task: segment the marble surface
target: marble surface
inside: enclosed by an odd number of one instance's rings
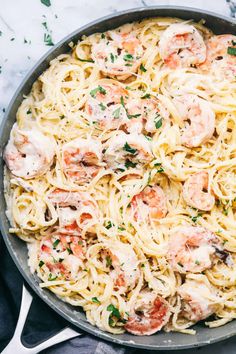
[[[44,39],[45,34],[49,34],[54,44],[56,43],[69,33],[83,25],[95,19],[121,10],[143,6],[168,4],[171,5],[181,5],[210,10],[228,16],[232,15],[229,5],[233,6],[233,1],[219,0],[120,0],[51,0],[51,6],[48,7],[42,4],[40,0],[0,0],[0,121],[3,116],[4,111],[18,85],[29,70],[47,50],[51,48],[45,44]],[[210,346],[204,348],[182,351],[186,354],[209,354],[212,350],[217,354],[232,354],[236,352],[236,337],[223,343]]]

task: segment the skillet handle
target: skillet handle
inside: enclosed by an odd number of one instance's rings
[[[45,349],[51,346],[69,339],[73,338],[82,334],[76,331],[71,328],[67,327],[53,336],[47,340],[33,347],[28,347],[24,346],[21,340],[21,336],[30,307],[33,299],[31,295],[27,290],[23,284],[21,307],[18,320],[16,328],[13,337],[7,346],[2,352],[2,354],[11,354],[15,353],[20,354],[36,354]]]

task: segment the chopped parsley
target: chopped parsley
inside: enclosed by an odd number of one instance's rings
[[[125,54],[123,57],[124,61],[129,61],[127,62],[132,61],[134,60],[133,55],[129,54]]]
[[[200,265],[200,263],[197,259],[195,262],[196,265]]]
[[[10,41],[14,41],[16,39],[14,37],[10,39]]]
[[[58,239],[54,241],[53,244],[53,248],[55,249],[58,245],[60,243],[60,239]]]
[[[28,109],[26,113],[29,114],[33,113],[32,112],[31,109]]]
[[[105,227],[107,229],[109,229],[115,225],[110,221],[108,221]]]
[[[94,89],[90,91],[90,94],[94,99],[95,97],[98,92],[105,95],[106,94],[106,90],[101,86],[100,85]]]
[[[59,258],[58,262],[61,263],[64,259],[65,258]]]
[[[68,247],[67,250],[69,254],[72,254],[73,253],[71,249]]]
[[[181,267],[183,267],[183,263],[182,265],[179,261],[177,264]]]
[[[140,98],[142,99],[148,99],[152,96],[148,93],[145,94],[145,95]]]
[[[45,264],[41,259],[39,263],[40,264],[38,264],[40,268]]]
[[[113,113],[113,117],[116,119],[118,119],[120,117],[120,113],[121,107],[117,108]]]
[[[234,47],[228,47],[227,50],[227,54],[231,55],[236,56],[236,48]]]
[[[54,44],[52,40],[51,34],[47,33],[44,33],[44,43],[48,46],[53,46]]]
[[[53,277],[52,273],[49,273],[48,281],[53,281],[57,279],[57,276],[55,276]]]
[[[137,118],[142,115],[140,114],[134,114],[132,115],[127,113],[127,115],[128,119]]]
[[[123,227],[119,226],[118,229],[120,231],[124,231],[126,229]]]
[[[51,1],[49,0],[41,0],[41,3],[46,6],[49,7],[51,6]]]
[[[200,212],[198,215],[191,217],[190,217],[193,222],[196,223],[199,217],[203,216],[202,215]]]
[[[140,69],[142,72],[146,72],[147,70],[144,66],[143,64],[140,65]]]
[[[125,166],[128,170],[129,167],[134,168],[136,167],[137,163],[133,163],[132,161],[128,160],[125,161]]]
[[[159,114],[157,114],[154,120],[155,125],[156,129],[158,129],[162,126],[162,122],[163,118],[162,117],[161,119]]]
[[[115,58],[113,54],[114,53],[110,53],[111,62],[114,63]]]
[[[121,96],[120,101],[121,105],[125,108],[124,100],[123,96]]]
[[[86,59],[78,58],[79,61],[83,62],[87,62],[94,63],[94,60],[90,59]]]
[[[144,136],[148,141],[152,141],[152,138],[147,135],[144,135]]]
[[[109,267],[112,265],[112,261],[110,257],[108,255],[106,258],[106,266]]]
[[[106,106],[101,102],[100,104],[99,102],[99,107],[100,107],[102,111],[106,110]]]
[[[1,37],[3,32],[1,31],[0,31],[0,35]]]
[[[105,34],[103,32],[101,35],[102,40],[103,39],[105,38]]]
[[[137,151],[138,150],[133,148],[126,142],[123,148],[124,150],[131,154],[136,154]]]
[[[48,31],[48,29],[47,22],[43,22],[42,24],[44,28]]]
[[[122,318],[121,317],[120,311],[113,305],[111,303],[109,306],[108,304],[107,311],[110,311],[111,312],[111,316],[113,316],[117,318],[118,319]]]
[[[102,303],[96,298],[98,297],[93,297],[92,300],[92,302],[99,304]]]
[[[160,173],[164,172],[164,171],[163,167],[160,167],[157,171],[157,173]]]
[[[141,268],[144,268],[145,266],[145,264],[141,264]]]

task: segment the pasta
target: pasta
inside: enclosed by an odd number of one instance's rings
[[[212,327],[223,325],[236,317],[235,283],[236,263],[236,37],[232,35],[215,35],[201,23],[195,23],[174,18],[153,18],[125,25],[105,33],[97,33],[81,39],[77,44],[73,44],[71,52],[57,57],[33,85],[31,93],[25,97],[17,113],[17,119],[4,153],[5,165],[5,194],[11,231],[27,243],[29,252],[29,268],[38,275],[40,286],[49,289],[64,301],[83,308],[90,323],[115,335],[127,331],[136,335],[150,335],[161,330],[194,334],[196,330],[189,328],[200,320],[208,319],[205,325]]]

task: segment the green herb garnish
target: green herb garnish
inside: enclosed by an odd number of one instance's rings
[[[52,273],[49,273],[48,281],[53,281],[57,279],[57,276],[55,276],[53,277]]]
[[[53,248],[55,249],[58,245],[60,243],[60,239],[58,239],[54,241],[53,244]]]
[[[228,47],[227,50],[227,54],[231,55],[236,56],[236,48],[234,47]]]
[[[115,58],[113,54],[114,53],[110,53],[111,62],[114,63]]]
[[[40,264],[38,264],[40,268],[45,264],[41,259],[39,263]]]
[[[109,229],[115,225],[110,221],[108,221],[105,227],[107,229]]]
[[[112,265],[112,261],[110,257],[108,255],[106,258],[106,266],[109,267]]]
[[[96,95],[99,91],[100,93],[105,95],[106,94],[106,90],[102,87],[99,85],[98,87],[90,91],[90,94],[94,99]]]
[[[98,297],[93,297],[92,300],[92,302],[99,304],[102,303],[96,298]]]
[[[94,63],[94,60],[90,59],[84,59],[78,58],[79,61],[84,62]]]
[[[129,54],[125,54],[123,57],[124,61],[133,61],[134,60],[133,55]]]
[[[111,312],[111,316],[113,316],[117,318],[118,319],[122,318],[121,317],[120,311],[113,305],[111,303],[109,306],[108,304],[107,311],[110,311]]]
[[[157,114],[154,120],[155,125],[156,129],[158,129],[162,126],[162,122],[163,118],[159,118],[160,116],[161,115]]]
[[[51,1],[49,0],[41,0],[41,3],[46,6],[49,7],[51,6]]]
[[[44,43],[48,46],[53,46],[54,44],[52,40],[52,38],[50,34],[48,33],[46,34],[45,32],[44,37]]]
[[[195,262],[196,265],[200,265],[200,263],[197,259]]]
[[[126,160],[125,162],[125,166],[128,170],[129,167],[134,168],[136,167],[137,163],[134,163],[129,160]]]
[[[142,72],[146,72],[147,70],[144,66],[143,64],[140,65],[140,69]]]
[[[145,94],[145,95],[140,98],[142,99],[148,99],[152,96],[148,93]]]
[[[121,107],[117,108],[113,113],[113,117],[116,119],[118,119],[120,117],[120,113]]]
[[[33,113],[32,112],[31,109],[28,109],[26,113],[29,114]]]
[[[133,148],[126,142],[123,148],[124,150],[131,154],[135,154],[137,151],[138,150]]]
[[[101,102],[100,104],[99,102],[99,107],[100,107],[102,111],[106,110],[106,106]]]
[[[71,249],[68,247],[67,250],[69,254],[72,254],[73,253]]]

